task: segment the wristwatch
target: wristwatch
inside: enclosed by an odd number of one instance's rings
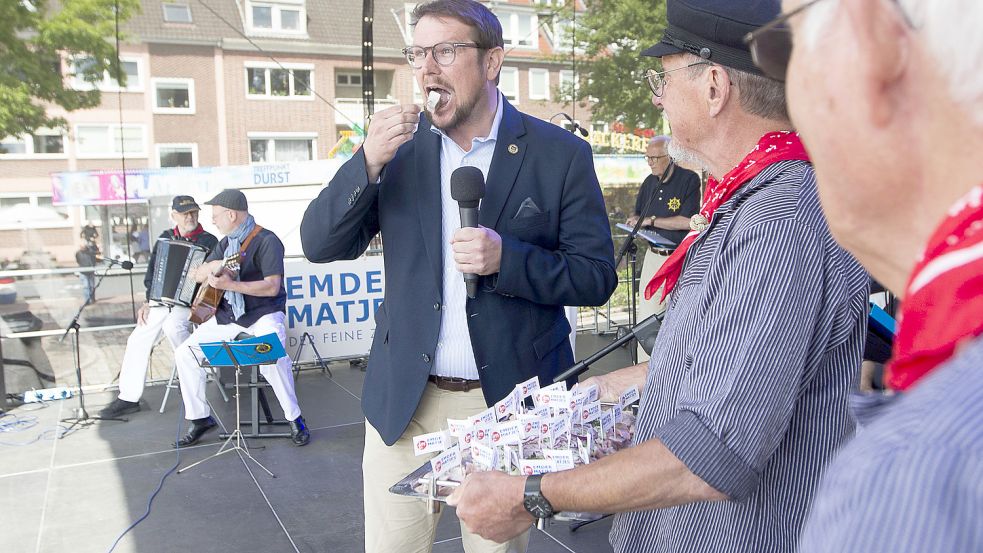
[[[527,477],[525,484],[523,506],[534,517],[538,519],[543,519],[552,517],[554,513],[553,507],[547,499],[541,494],[541,483],[542,475],[532,475]]]

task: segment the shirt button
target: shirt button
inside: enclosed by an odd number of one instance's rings
[[[424,362],[429,364],[431,360],[431,357],[427,354],[423,353],[421,357]]]
[[[441,308],[441,304],[438,302],[433,305],[434,310],[439,311]]]

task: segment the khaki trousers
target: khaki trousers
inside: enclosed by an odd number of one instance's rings
[[[646,248],[640,276],[636,321],[640,322],[651,315],[664,312],[667,307],[665,302],[661,301],[662,287],[657,290],[650,300],[645,300],[644,295],[645,288],[658,270],[662,267],[668,256],[658,254]],[[639,363],[646,361],[650,358],[639,345],[637,349]]]
[[[432,547],[440,514],[429,514],[425,500],[391,494],[388,490],[394,484],[419,467],[433,455],[414,456],[411,437],[448,428],[446,418],[462,419],[487,409],[480,389],[464,392],[452,392],[438,389],[435,384],[428,382],[419,406],[407,429],[394,445],[386,446],[377,431],[366,420],[363,462],[363,475],[365,518],[365,553],[429,553]],[[529,538],[528,531],[506,544],[497,544],[470,533],[460,524],[464,550],[468,553],[525,553]]]

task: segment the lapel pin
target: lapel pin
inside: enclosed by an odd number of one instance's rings
[[[513,155],[518,153],[519,149],[517,145],[515,144],[510,144],[508,147],[508,152]]]

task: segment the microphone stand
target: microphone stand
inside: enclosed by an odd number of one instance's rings
[[[661,327],[664,312],[652,315],[633,327],[625,334],[583,360],[578,362],[555,377],[553,383],[564,381],[578,376],[589,369],[590,365],[607,355],[632,339],[636,339],[643,344],[646,353],[650,353],[656,337]]]
[[[80,325],[79,320],[82,313],[89,303],[88,297],[79,307],[73,319],[65,329],[64,333],[59,339],[59,343],[63,342],[69,333],[73,333],[74,360],[78,387],[79,406],[75,411],[75,416],[63,419],[60,421],[71,423],[65,431],[59,434],[58,438],[61,439],[68,435],[75,426],[86,426],[95,420],[111,420],[125,422],[129,419],[93,416],[89,415],[84,404],[84,393],[82,384],[79,333],[80,335]],[[109,259],[110,262],[96,280],[89,297],[94,297],[95,293],[110,270],[117,262]]]
[[[638,219],[630,232],[621,244],[615,266],[617,268],[626,255],[630,253],[629,262],[626,270],[629,274],[629,325],[633,325],[636,321],[637,310],[636,306],[638,293],[635,288],[635,282],[637,270],[637,247],[635,240],[645,218],[644,213],[648,212],[656,194],[651,194],[647,199]],[[674,162],[670,162],[660,176],[660,182],[664,183],[674,166]],[[637,350],[632,349],[630,356],[632,362],[637,362]]]

